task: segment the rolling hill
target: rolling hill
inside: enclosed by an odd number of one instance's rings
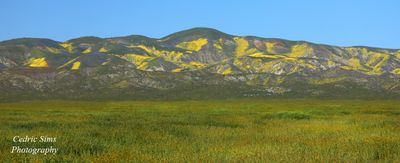
[[[299,98],[313,97],[318,98],[400,98],[400,50],[368,47],[343,47],[317,44],[309,42],[250,36],[236,36],[228,34],[209,28],[194,28],[175,33],[159,39],[136,35],[109,38],[83,37],[61,42],[48,39],[30,38],[14,39],[0,42],[0,100],[55,99],[179,99],[256,98],[288,97]]]

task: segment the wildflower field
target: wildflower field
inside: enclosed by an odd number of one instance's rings
[[[335,100],[287,99],[271,99],[269,100],[227,100],[205,101],[110,101],[106,102],[84,101],[38,101],[7,103],[0,103],[0,159],[4,162],[26,161],[31,162],[74,162],[78,161],[89,162],[229,162],[400,162],[400,101]],[[13,145],[28,147],[41,147],[52,146],[59,149],[56,154],[30,154],[10,153]],[[12,142],[15,136],[46,136],[58,138],[56,142],[46,143],[24,143]]]

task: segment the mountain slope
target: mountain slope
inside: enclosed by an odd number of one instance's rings
[[[296,97],[329,97],[362,98],[367,97],[396,98],[400,96],[400,50],[364,47],[342,47],[316,44],[303,41],[291,41],[280,39],[270,39],[251,36],[233,36],[210,28],[195,28],[172,34],[160,39],[156,39],[138,35],[111,38],[83,37],[62,42],[45,39],[24,38],[0,42],[0,81],[1,99],[13,99],[17,98],[28,99],[34,98],[89,99],[111,98],[120,99],[144,99],[153,98],[157,99],[206,98],[236,98],[285,96]]]

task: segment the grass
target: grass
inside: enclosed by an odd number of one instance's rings
[[[264,116],[264,118],[269,119],[290,119],[295,120],[310,119],[311,117],[311,115],[305,112],[299,112],[285,111],[287,112],[283,112],[269,113]]]
[[[138,162],[294,162],[400,162],[400,101],[314,100],[226,100],[224,101],[171,101],[167,102],[159,101],[91,102],[73,101],[38,101],[0,104],[0,159],[4,162],[24,161],[29,162],[67,162],[71,161],[98,162],[119,162],[123,161]],[[12,138],[17,135],[39,136],[44,135],[57,137],[57,142],[45,144],[35,143],[19,144],[23,146],[38,147],[52,145],[60,149],[57,155],[45,155],[11,154]]]

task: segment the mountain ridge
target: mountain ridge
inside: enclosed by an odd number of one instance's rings
[[[159,38],[148,37],[148,36],[138,34],[134,34],[122,36],[104,37],[93,36],[91,35],[83,36],[76,38],[69,39],[64,41],[62,41],[46,38],[26,37],[16,38],[4,40],[0,41],[0,44],[4,42],[8,42],[13,40],[28,39],[38,39],[49,40],[60,43],[64,42],[68,42],[75,39],[78,39],[86,37],[94,37],[102,39],[108,39],[119,38],[135,36],[136,37],[141,37],[149,39],[158,40],[162,40],[168,37],[177,33],[186,31],[195,30],[205,29],[208,30],[214,30],[223,34],[232,36],[241,37],[255,37],[261,39],[269,39],[285,41],[300,42],[304,42],[312,44],[328,46],[334,46],[344,48],[352,48],[350,47],[359,48],[363,48],[384,49],[395,50],[400,50],[400,48],[388,48],[372,46],[358,45],[345,46],[341,46],[333,44],[320,43],[304,40],[293,40],[281,38],[269,37],[263,37],[252,35],[233,35],[225,33],[219,30],[207,27],[196,27],[192,28],[173,33]]]
[[[313,43],[305,41],[294,41],[272,38],[265,38],[254,36],[238,36],[227,34],[211,28],[193,28],[171,34],[161,38],[151,38],[140,35],[134,35],[104,38],[89,36],[81,37],[60,42],[49,39],[33,38],[14,39],[0,42],[0,90],[7,93],[0,95],[0,99],[27,98],[91,99],[108,98],[137,99],[175,99],[188,98],[192,99],[215,98],[260,98],[283,97],[325,97],[338,98],[342,96],[350,98],[378,97],[385,98],[400,96],[400,50],[360,46],[344,47]],[[186,92],[184,96],[179,92]]]

